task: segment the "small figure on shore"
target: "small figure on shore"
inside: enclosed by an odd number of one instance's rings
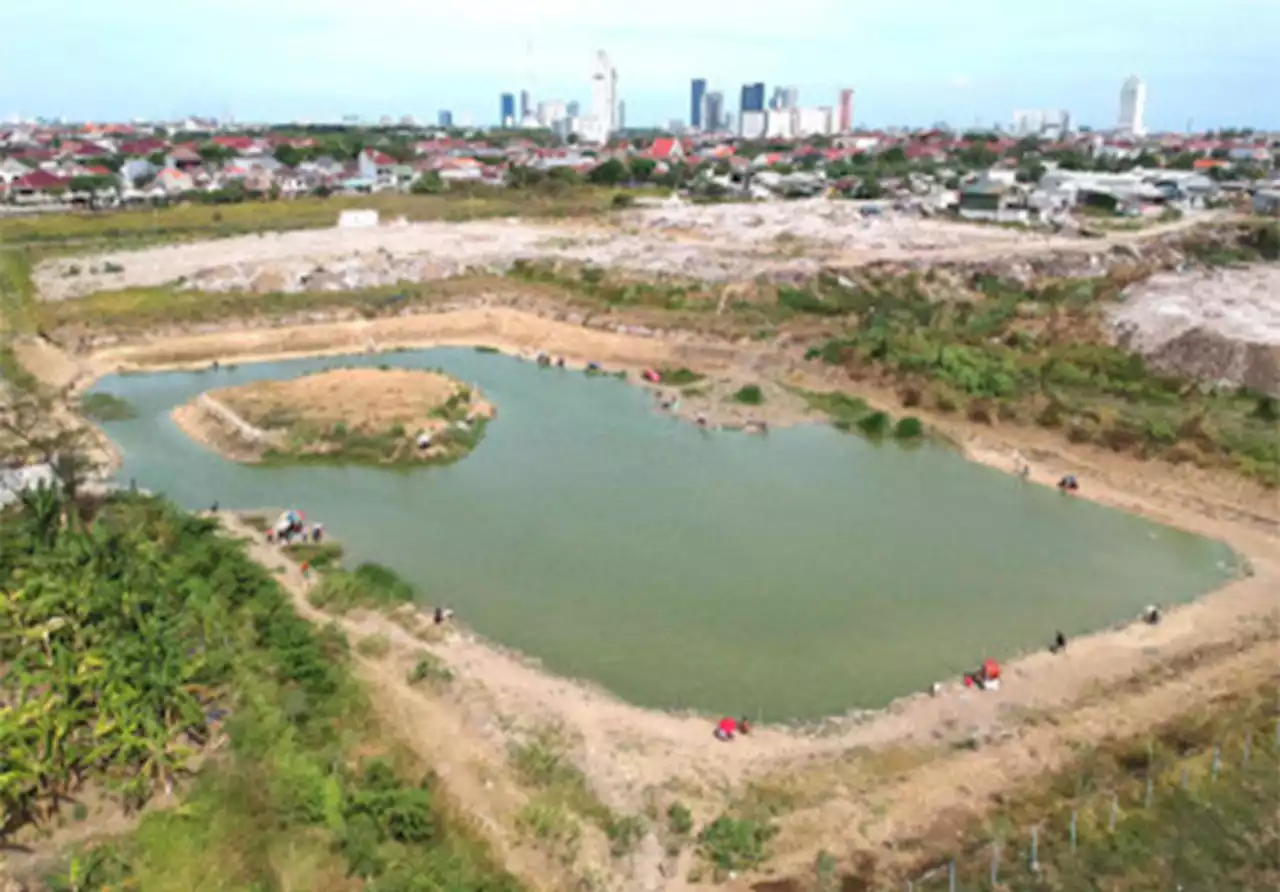
[[[732,740],[737,730],[737,722],[731,717],[723,717],[715,728],[714,735],[718,740],[726,742]]]
[[[707,427],[708,422],[706,414],[701,412],[696,415],[695,421],[698,426],[703,428]]]
[[[1065,651],[1067,644],[1066,636],[1060,630],[1056,632],[1054,641],[1050,648],[1050,652],[1056,654]]]
[[[557,368],[563,369],[565,366],[565,357],[561,356],[557,358],[556,363]]]
[[[312,542],[317,544],[321,542],[323,535],[323,529],[322,524],[317,523],[312,526],[311,536]]]
[[[265,532],[266,540],[268,544],[274,544],[276,540],[276,531],[272,528],[268,528]]]
[[[1143,612],[1143,621],[1149,625],[1157,625],[1161,619],[1161,613],[1158,607],[1154,605],[1148,605]]]
[[[308,561],[303,561],[300,567],[301,573],[304,580],[308,579],[309,577],[310,566]]]
[[[741,717],[738,722],[739,734],[745,735],[749,733],[751,725],[746,717]]]
[[[1058,488],[1064,492],[1076,492],[1079,488],[1078,480],[1075,475],[1069,474],[1060,479],[1058,483]]]
[[[210,513],[217,514],[219,510],[219,501],[214,501],[210,508]]]
[[[435,626],[441,625],[448,621],[453,617],[454,613],[452,609],[448,607],[441,607],[437,606],[434,610],[433,618]]]
[[[942,691],[942,687],[941,683],[935,681],[931,684],[930,691],[930,695],[935,698],[939,696]]]

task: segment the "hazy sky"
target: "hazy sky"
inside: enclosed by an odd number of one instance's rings
[[[16,113],[96,120],[198,113],[249,119],[335,119],[345,113],[433,118],[442,107],[487,124],[499,115],[498,93],[528,88],[536,98],[588,99],[593,51],[604,48],[614,60],[629,125],[688,118],[689,79],[700,75],[725,92],[728,110],[737,112],[739,87],[745,80],[798,86],[802,104],[832,104],[841,85],[857,89],[855,119],[873,125],[1009,121],[1015,108],[1069,108],[1078,123],[1113,126],[1123,78],[1136,73],[1147,81],[1149,126],[1172,129],[1243,125],[1280,128],[1280,0],[875,0],[706,0],[674,4],[608,0],[59,0],[3,0],[0,16],[0,119]]]

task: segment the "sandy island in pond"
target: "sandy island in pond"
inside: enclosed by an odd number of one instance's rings
[[[496,410],[474,389],[439,372],[395,369],[343,368],[305,375],[285,381],[262,381],[206,392],[171,412],[174,421],[188,436],[228,458],[242,462],[323,460],[355,463],[405,465],[454,461],[471,452]]]

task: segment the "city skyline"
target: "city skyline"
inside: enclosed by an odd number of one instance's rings
[[[1082,125],[1115,127],[1118,85],[1136,71],[1147,85],[1146,130],[1182,129],[1190,118],[1201,128],[1247,125],[1280,129],[1280,106],[1265,99],[1280,91],[1280,66],[1274,65],[1267,36],[1280,28],[1280,5],[1248,0],[1220,0],[1216,15],[1187,28],[1176,1],[1133,0],[1124,6],[1087,0],[1035,10],[1007,0],[976,0],[960,9],[942,0],[927,0],[900,13],[850,0],[794,0],[783,19],[761,1],[702,4],[674,35],[642,10],[597,8],[586,0],[555,0],[536,9],[508,0],[475,0],[464,7],[430,12],[404,0],[368,0],[357,7],[335,0],[233,0],[173,8],[152,0],[121,0],[109,10],[58,0],[15,0],[0,38],[0,118],[18,113],[76,120],[147,118],[197,114],[252,120],[338,120],[346,113],[434,120],[441,109],[484,125],[499,123],[498,95],[529,90],[534,107],[539,100],[589,101],[591,59],[603,47],[626,78],[618,93],[633,127],[690,119],[690,78],[706,78],[708,89],[723,90],[731,113],[743,83],[796,87],[802,105],[834,106],[840,88],[857,89],[857,123],[925,126],[943,119],[958,127],[1009,121],[1013,108],[1064,108]],[[240,29],[251,19],[265,49],[246,54]],[[998,49],[983,54],[978,35]],[[389,15],[398,21],[395,29],[381,27]],[[196,66],[200,77],[175,76]],[[1249,15],[1244,30],[1233,11]]]

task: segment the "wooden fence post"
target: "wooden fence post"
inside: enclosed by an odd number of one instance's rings
[[[1221,760],[1221,749],[1220,745],[1215,745],[1214,749],[1213,758],[1211,769],[1211,780],[1216,781],[1220,772]]]
[[[1000,859],[1000,846],[999,842],[994,842],[992,846],[992,857],[990,873],[990,883],[993,887],[998,883]]]
[[[952,859],[949,864],[948,875],[948,884],[949,892],[956,892],[956,863],[954,859]]]
[[[1113,793],[1110,811],[1108,826],[1109,832],[1114,832],[1118,815],[1118,795]]]
[[[1073,854],[1077,852],[1077,811],[1073,808],[1070,821],[1070,849]]]
[[[1030,867],[1033,872],[1039,872],[1038,853],[1038,826],[1033,826],[1031,830]]]
[[[1251,730],[1247,732],[1244,744],[1242,763],[1242,767],[1247,768],[1249,764],[1252,745],[1252,732]]]

